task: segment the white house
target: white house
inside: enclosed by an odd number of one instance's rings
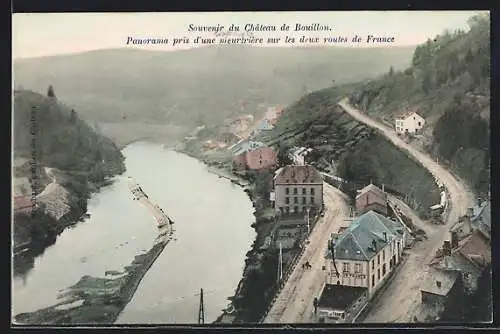
[[[405,239],[406,229],[398,222],[389,219],[373,211],[369,211],[354,220],[349,226],[337,239],[333,239],[331,245],[334,249],[334,261],[330,249],[325,256],[327,275],[327,284],[367,288],[370,298],[381,286],[400,261],[405,245]]]
[[[419,115],[415,112],[408,112],[402,115],[401,115],[396,118],[395,123],[396,132],[401,134],[408,133],[414,133],[421,129],[425,124],[425,119]]]

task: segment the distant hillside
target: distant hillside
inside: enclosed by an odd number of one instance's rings
[[[396,69],[407,68],[415,47],[373,48],[366,49],[346,48],[265,48],[234,46],[230,47],[210,47],[170,52],[123,49],[95,51],[78,54],[27,59],[14,61],[14,77],[16,87],[20,86],[44,93],[49,84],[53,85],[68,104],[76,108],[82,118],[96,122],[141,122],[182,126],[189,129],[202,123],[217,124],[227,117],[242,112],[255,112],[261,104],[277,104],[290,103],[308,92],[330,86],[334,79],[336,84],[371,78],[387,71],[392,66]]]
[[[70,173],[86,174],[92,181],[99,182],[105,178],[122,170],[124,157],[113,142],[108,138],[98,133],[84,121],[80,119],[76,111],[66,106],[55,98],[50,98],[31,91],[14,91],[13,135],[14,153],[15,157],[23,157],[32,160],[35,153],[37,161],[40,166],[49,166]],[[36,146],[33,151],[33,139]],[[36,135],[32,136],[33,129]]]
[[[417,47],[413,55],[411,65],[403,71],[393,69],[376,79],[328,88],[309,94],[288,107],[275,129],[262,139],[273,143],[287,139],[292,144],[308,145],[316,149],[323,157],[316,156],[318,164],[323,168],[329,168],[349,179],[359,182],[366,182],[371,179],[378,183],[392,184],[399,192],[404,190],[406,181],[397,175],[406,175],[418,184],[423,180],[412,178],[410,173],[400,168],[406,163],[394,163],[396,158],[380,140],[363,143],[359,139],[364,127],[358,125],[347,117],[334,116],[337,102],[344,96],[350,97],[351,102],[390,127],[394,127],[394,116],[406,110],[415,110],[426,118],[427,124],[422,135],[409,139],[434,156],[439,157],[440,163],[446,163],[474,188],[479,195],[485,195],[489,191],[490,179],[489,117],[490,113],[490,56],[489,17],[477,16],[470,19],[470,31],[447,32]],[[421,201],[426,202],[425,191],[419,190]],[[330,166],[332,158],[337,166]],[[393,165],[401,167],[392,170]]]
[[[100,134],[80,119],[76,111],[69,108],[53,97],[47,97],[31,91],[14,91],[13,128],[13,149],[15,165],[14,172],[14,179],[29,179],[29,187],[34,188],[39,196],[43,190],[43,195],[37,197],[38,208],[33,214],[15,210],[14,221],[14,248],[28,245],[32,249],[41,249],[55,240],[56,236],[68,225],[80,218],[86,210],[87,202],[91,192],[107,182],[108,177],[121,173],[125,170],[123,154],[110,139]],[[23,194],[31,197],[31,190],[26,187]],[[45,167],[51,167],[52,172],[48,176]],[[36,170],[31,170],[36,165]]]

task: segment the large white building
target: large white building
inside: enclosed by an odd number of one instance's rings
[[[396,118],[395,123],[396,132],[401,134],[410,133],[415,133],[419,130],[422,129],[425,124],[425,119],[415,112],[408,112]]]
[[[303,213],[310,209],[315,209],[319,211],[322,207],[323,203],[323,178],[316,168],[310,165],[288,165],[276,171],[274,179],[274,189],[275,209],[281,211],[281,214]]]
[[[335,267],[333,263],[331,251],[329,249],[325,257],[327,273],[326,283],[354,287],[364,287],[368,289],[368,295],[372,296],[382,285],[385,280],[400,261],[405,246],[406,228],[400,223],[387,218],[373,211],[369,211],[354,220],[342,234],[331,241],[334,251]]]

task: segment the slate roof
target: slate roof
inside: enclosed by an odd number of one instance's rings
[[[455,283],[458,277],[458,271],[447,271],[431,268],[427,271],[428,278],[424,280],[423,285],[421,291],[443,296],[447,296],[450,291]],[[440,282],[440,286],[436,285],[438,280]]]
[[[401,239],[403,232],[403,227],[399,222],[393,221],[373,211],[369,211],[354,220],[343,234],[339,236],[338,240],[334,241],[335,245],[335,255],[336,259],[369,261],[383,248],[394,239]],[[387,241],[384,240],[384,232],[387,236]]]
[[[288,165],[279,170],[275,177],[275,184],[322,184],[323,180],[322,176],[317,170],[314,166],[308,165]]]
[[[319,299],[318,307],[323,308],[329,308],[337,310],[345,310],[350,306],[359,298],[365,293],[367,292],[367,288],[363,287],[358,287],[338,285],[326,284],[323,290]]]
[[[481,223],[486,225],[491,228],[491,213],[490,202],[488,201],[489,202],[484,202],[479,206],[474,207],[473,209],[473,213],[472,222],[477,223]]]

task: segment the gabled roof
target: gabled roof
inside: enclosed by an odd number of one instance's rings
[[[490,203],[489,201],[485,201],[479,206],[474,207],[473,209],[473,213],[472,222],[475,223],[481,223],[491,227],[491,212]]]
[[[357,198],[368,192],[373,192],[379,196],[382,197],[386,197],[385,193],[379,188],[376,186],[372,184],[369,184],[369,185],[360,190],[356,197]]]
[[[279,170],[275,177],[275,184],[322,184],[323,180],[322,176],[317,170],[314,166],[308,165],[288,165]]]
[[[367,261],[374,257],[384,247],[395,239],[400,239],[402,232],[400,232],[403,228],[399,223],[391,220],[373,211],[369,211],[355,219],[335,243],[335,255],[336,259],[345,259]],[[386,233],[387,241],[385,241],[384,233]]]
[[[486,263],[491,263],[491,246],[486,238],[478,231],[473,231],[463,242],[458,251],[469,258],[473,257],[478,256],[486,261]]]
[[[421,291],[443,296],[447,296],[450,291],[455,283],[458,277],[458,271],[448,271],[431,268],[427,272],[427,279],[425,279],[422,286]]]
[[[419,118],[424,118],[417,113],[413,111],[408,111],[396,116],[396,119],[400,120],[402,119],[406,119],[410,117],[411,116],[415,115],[421,117]]]

